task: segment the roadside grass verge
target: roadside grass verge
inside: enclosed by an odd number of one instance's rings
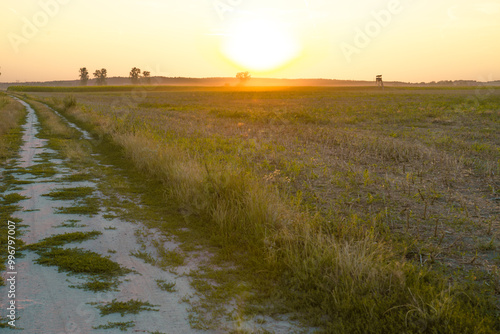
[[[498,190],[498,123],[492,115],[498,115],[499,96],[497,90],[477,106],[468,105],[463,91],[395,91],[387,92],[308,90],[292,89],[288,91],[254,92],[151,94],[147,111],[131,108],[125,103],[113,103],[115,97],[78,95],[78,106],[67,109],[55,100],[54,106],[96,134],[110,138],[122,148],[126,157],[147,176],[156,182],[165,203],[175,202],[189,227],[219,249],[213,266],[231,261],[237,264],[236,279],[250,282],[251,287],[244,289],[224,279],[229,270],[199,272],[199,279],[211,277],[217,284],[206,290],[207,302],[219,303],[225,288],[225,299],[240,298],[245,292],[252,291],[242,304],[243,311],[250,313],[253,305],[273,301],[283,312],[298,311],[308,323],[330,332],[394,333],[427,331],[444,333],[463,332],[494,333],[500,329],[495,300],[498,296],[494,274],[495,266],[479,279],[467,278],[473,265],[489,225],[498,226],[493,204],[482,200],[481,191],[493,196]],[[179,109],[154,112],[154,105],[176,104]],[[471,129],[491,129],[473,137]],[[478,146],[478,140],[487,140],[489,146]],[[116,146],[109,145],[109,154],[116,154]],[[484,267],[489,253],[481,253]],[[464,240],[472,232],[477,239]],[[187,103],[196,104],[190,112]],[[478,192],[471,191],[472,186],[481,188]],[[478,220],[471,215],[478,210]],[[486,218],[480,218],[481,211],[486,213]]]
[[[21,144],[21,125],[25,122],[24,118],[26,115],[26,110],[21,104],[9,97],[4,93],[0,92],[0,120],[1,118],[0,127],[0,165],[3,165],[6,159],[12,155]]]
[[[19,103],[4,93],[0,91],[0,168],[6,168],[2,173],[0,180],[0,193],[3,194],[8,191],[15,191],[16,187],[16,179],[10,174],[11,172],[6,164],[9,158],[13,158],[16,154],[22,143],[22,130],[21,126],[25,123],[27,113],[24,107]],[[8,231],[7,222],[8,220],[16,222],[17,227],[16,231],[17,233],[16,237],[20,236],[22,232],[20,228],[21,219],[13,219],[12,214],[20,208],[14,204],[25,198],[18,194],[13,193],[8,195],[3,195],[0,200],[0,271],[5,270],[5,263],[8,253]],[[19,247],[23,245],[23,241],[18,239],[15,246]],[[0,278],[0,285],[4,285],[4,280]]]

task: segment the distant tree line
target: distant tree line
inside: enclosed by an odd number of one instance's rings
[[[150,84],[151,80],[151,73],[148,71],[142,71],[142,77],[141,75],[141,71],[138,67],[133,67],[130,72],[129,75],[132,84],[140,84],[138,83]],[[104,68],[94,71],[93,75],[96,80],[96,85],[100,86],[107,84],[107,70]],[[251,78],[250,72],[246,71],[237,73],[236,77],[239,81],[239,86],[244,86]],[[86,67],[82,67],[79,71],[80,83],[81,86],[86,86],[89,80],[89,73]]]
[[[474,80],[453,80],[455,81],[449,80],[444,80],[440,81],[432,81],[428,83],[423,82],[419,84],[423,84],[428,85],[445,86],[474,86],[478,84],[478,82]]]
[[[150,79],[151,79],[149,71],[143,71],[141,76],[141,71],[139,68],[133,67],[130,72],[129,77],[133,85],[134,84],[138,84],[142,81],[146,84],[150,84]],[[104,68],[94,71],[93,75],[96,80],[96,85],[106,85],[107,83],[106,78],[107,80],[107,70]],[[82,67],[79,71],[80,83],[81,86],[86,86],[88,82],[89,78],[89,73],[86,67]]]

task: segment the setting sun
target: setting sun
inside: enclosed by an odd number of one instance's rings
[[[256,71],[270,71],[278,68],[286,64],[298,56],[300,49],[299,43],[290,32],[282,24],[270,20],[260,19],[239,22],[234,26],[224,42],[222,49],[224,55],[232,62],[246,69]]]

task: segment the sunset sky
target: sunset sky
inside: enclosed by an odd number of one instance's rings
[[[237,72],[247,70],[257,77],[372,80],[376,74],[384,74],[384,79],[411,82],[465,79],[481,81],[500,80],[500,0],[475,1],[469,0],[358,0],[346,1],[324,0],[18,0],[0,0],[0,82],[64,80],[77,79],[79,67],[87,67],[91,74],[98,68],[106,68],[109,76],[127,76],[133,66],[150,71],[152,76],[185,77],[233,77]]]

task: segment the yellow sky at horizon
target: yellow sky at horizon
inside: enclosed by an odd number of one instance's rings
[[[87,67],[91,73],[98,68],[106,68],[109,76],[127,76],[133,66],[150,71],[152,76],[187,77],[232,77],[237,71],[248,70],[256,77],[349,79],[356,80],[370,80],[377,74],[383,74],[385,80],[417,82],[423,81],[467,79],[481,81],[500,80],[500,0],[471,1],[467,0],[355,0],[350,2],[326,0],[85,0],[1,0],[0,5],[0,82],[66,80],[77,80],[79,67]]]

